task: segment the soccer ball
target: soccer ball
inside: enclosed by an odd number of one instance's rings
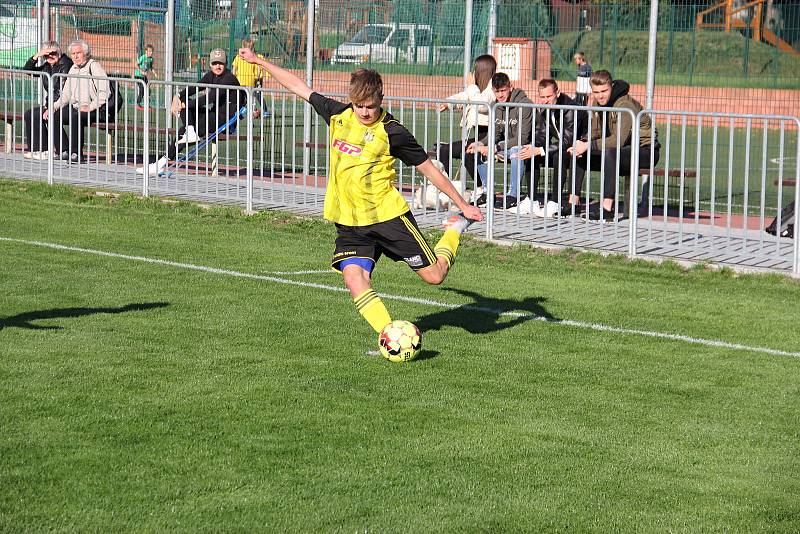
[[[395,320],[390,323],[383,329],[379,335],[379,347],[380,351],[385,358],[393,362],[403,362],[412,360],[419,354],[422,342],[422,336],[420,330],[412,323],[402,320]]]

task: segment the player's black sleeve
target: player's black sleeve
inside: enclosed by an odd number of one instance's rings
[[[419,144],[415,137],[403,126],[398,121],[387,114],[384,126],[389,138],[390,148],[390,154],[407,165],[416,166],[421,164],[428,160],[428,156],[426,152]]]
[[[309,102],[317,113],[325,120],[326,124],[330,124],[330,120],[331,116],[339,114],[351,106],[350,104],[346,104],[326,97],[316,92],[312,92],[309,98]]]

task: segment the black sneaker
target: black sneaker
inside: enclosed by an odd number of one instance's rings
[[[607,210],[599,206],[595,209],[593,209],[588,212],[588,220],[595,221],[615,221],[615,212],[612,210]]]
[[[478,197],[476,204],[478,206],[482,206],[486,204],[487,202],[487,196],[485,192]]]
[[[581,204],[576,204],[566,203],[561,207],[560,216],[563,217],[569,217],[573,215],[573,207],[574,209],[574,215],[579,216],[583,212],[583,208]]]
[[[517,206],[518,202],[517,197],[508,195],[504,197],[496,197],[494,203],[494,207],[497,209],[509,209]]]

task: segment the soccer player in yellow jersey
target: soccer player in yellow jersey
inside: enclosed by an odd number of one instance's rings
[[[329,124],[330,172],[324,203],[324,217],[336,224],[337,232],[332,267],[340,272],[359,312],[378,334],[392,319],[381,300],[371,287],[371,273],[382,254],[396,261],[403,261],[428,284],[440,284],[445,279],[454,260],[461,234],[472,222],[484,219],[480,209],[465,202],[453,185],[435,166],[410,132],[382,108],[383,87],[380,75],[375,70],[359,69],[352,74],[349,92],[351,103],[345,104],[316,93],[294,74],[259,57],[251,49],[241,48],[238,54],[246,61],[262,66],[284,87],[310,103],[314,109]],[[463,213],[446,219],[444,235],[432,250],[418,227],[406,201],[393,184],[396,178],[395,159],[413,166],[451,199]]]
[[[258,65],[244,61],[241,57],[237,55],[232,62],[232,72],[238,80],[240,85],[244,87],[265,87],[269,76],[268,72],[262,67]],[[247,48],[255,52],[255,41],[249,37],[242,40],[242,47]],[[263,100],[263,93],[257,93],[260,108],[266,109]],[[254,109],[253,114],[254,118],[259,118],[262,114],[261,109]],[[256,53],[259,58],[265,59],[265,56]]]

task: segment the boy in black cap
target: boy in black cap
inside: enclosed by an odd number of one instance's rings
[[[178,130],[179,139],[176,144],[169,143],[167,154],[148,166],[148,175],[157,175],[166,168],[169,160],[176,158],[180,145],[194,143],[211,133],[216,131],[233,117],[246,102],[246,96],[242,91],[234,89],[199,88],[195,86],[186,88],[173,98],[171,108],[173,115],[179,116],[184,126]],[[198,84],[225,86],[240,86],[236,77],[227,67],[227,56],[224,50],[218,48],[209,52],[210,70],[199,80]],[[137,174],[144,174],[145,168],[137,168]]]

